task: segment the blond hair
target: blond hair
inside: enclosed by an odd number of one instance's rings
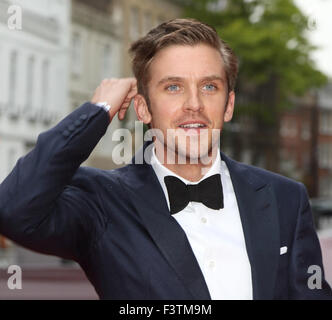
[[[189,45],[193,46],[197,44],[206,44],[218,50],[220,53],[224,64],[228,88],[228,92],[234,91],[238,70],[238,61],[233,51],[228,44],[219,37],[215,29],[211,26],[194,19],[178,19],[170,20],[159,25],[151,30],[143,37],[134,42],[129,49],[129,53],[133,56],[132,61],[132,68],[134,75],[137,79],[138,93],[143,95],[148,102],[148,95],[147,86],[150,79],[149,68],[154,56],[161,50],[166,47],[173,45]]]

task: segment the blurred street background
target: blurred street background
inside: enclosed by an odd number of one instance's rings
[[[235,115],[231,123],[227,123],[222,136],[222,148],[225,153],[237,160],[271,170],[302,182],[306,185],[310,198],[315,223],[322,247],[326,277],[332,286],[332,44],[331,40],[332,22],[332,0],[43,0],[0,0],[0,183],[10,172],[19,158],[34,147],[38,134],[50,128],[85,101],[89,101],[95,89],[104,78],[132,76],[128,51],[130,43],[147,33],[151,28],[168,19],[180,17],[193,17],[213,25],[223,39],[229,43],[239,58],[240,70],[236,92]],[[96,293],[77,264],[26,250],[0,235],[0,299],[98,299]],[[107,132],[84,165],[107,169],[118,167],[112,160],[112,149],[119,141],[112,141],[112,133],[119,128],[126,128],[134,132],[135,113],[132,108],[122,123],[115,117]],[[8,266],[16,264],[22,268],[23,286],[22,290],[11,290],[7,288]],[[13,28],[9,23],[20,24],[11,18],[18,9],[22,10],[21,28]]]

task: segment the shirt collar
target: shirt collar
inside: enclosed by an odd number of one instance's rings
[[[187,184],[196,184],[210,176],[214,175],[215,174],[221,174],[221,161],[219,149],[216,158],[213,164],[212,165],[199,181],[195,182],[190,181],[178,175],[166,167],[160,162],[155,153],[155,147],[153,147],[152,151],[151,164],[157,176],[161,178],[163,180],[165,176],[169,175],[174,176],[181,180],[182,181]]]
[[[216,158],[212,165],[199,181],[195,182],[190,181],[178,175],[169,169],[167,168],[160,162],[155,153],[155,146],[153,146],[151,154],[151,164],[153,169],[156,174],[160,184],[161,185],[167,200],[168,205],[169,207],[169,204],[167,188],[164,181],[164,177],[167,176],[172,176],[176,177],[182,181],[187,184],[197,184],[201,181],[212,175],[217,174],[221,174],[222,170],[222,162],[220,156],[220,152],[218,148],[218,150]]]

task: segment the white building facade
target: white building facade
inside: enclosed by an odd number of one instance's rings
[[[123,76],[122,66],[123,62],[122,52],[123,48],[122,10],[110,0],[72,0],[71,31],[70,84],[70,101],[71,109],[73,110],[86,101],[90,101],[95,90],[104,78],[117,78]],[[88,165],[107,169],[111,169],[115,167],[112,157],[112,150],[119,141],[113,141],[113,135],[115,130],[120,128],[121,124],[115,116],[105,135],[98,144],[89,158],[84,165]]]
[[[65,0],[0,0],[0,184],[10,172],[19,158],[27,153],[34,145],[39,134],[53,126],[70,111],[69,100],[69,85],[68,76],[70,44],[70,23],[71,1]],[[11,242],[0,235],[0,267],[13,263],[20,263],[27,251],[17,247],[13,247]]]
[[[32,0],[28,1],[20,0],[12,1],[0,0],[0,120],[0,182],[6,177],[20,156],[25,154],[35,144],[38,134],[46,130],[53,125],[69,111],[68,96],[68,60],[70,16],[70,1],[64,0]],[[21,16],[21,29],[11,29],[14,15]]]

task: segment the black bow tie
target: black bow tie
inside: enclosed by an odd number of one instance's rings
[[[182,210],[187,206],[190,201],[199,202],[212,209],[218,210],[224,207],[223,200],[223,191],[222,187],[220,174],[216,174],[209,177],[197,184],[191,184],[187,185],[177,178],[173,176],[168,176],[164,177],[164,181],[166,185],[168,192],[170,207],[171,214],[174,214]]]

